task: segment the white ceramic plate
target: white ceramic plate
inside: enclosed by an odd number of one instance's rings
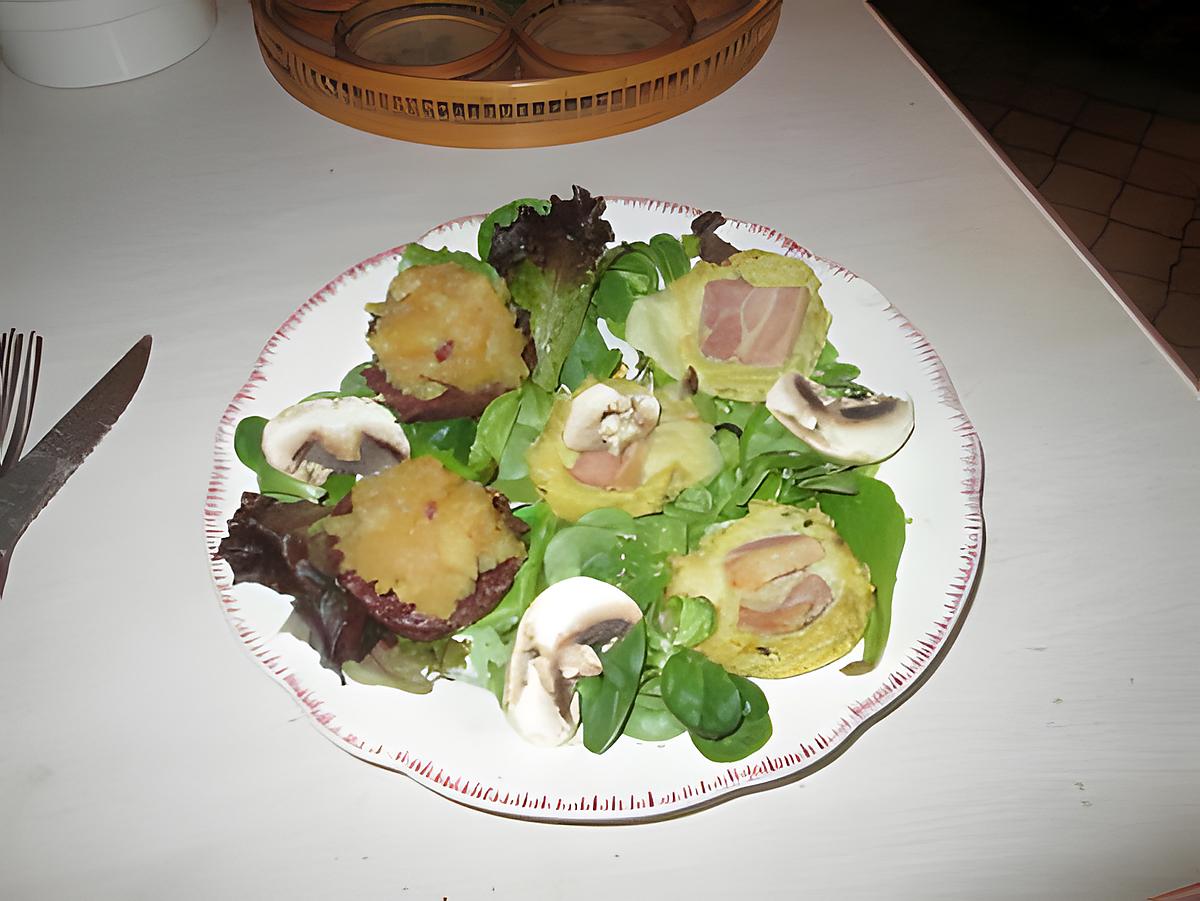
[[[277,631],[291,612],[288,600],[257,584],[233,585],[225,562],[213,562],[213,574],[225,617],[264,669],[296,698],[320,733],[360,759],[403,773],[440,794],[482,810],[524,818],[576,822],[635,821],[671,815],[811,771],[897,701],[935,659],[961,613],[973,583],[982,544],[982,458],[980,444],[937,355],[922,334],[866,282],[769,228],[731,221],[721,233],[739,248],[761,248],[804,258],[821,278],[823,299],[834,316],[830,336],[842,358],[863,367],[863,382],[880,391],[909,393],[915,402],[916,430],[906,447],[880,469],[912,521],[898,575],[890,640],[881,665],[871,674],[849,678],[834,665],[793,679],[760,682],[770,701],[774,735],[764,749],[733,765],[706,761],[684,736],[660,745],[622,738],[604,756],[593,755],[580,745],[546,750],[527,745],[508,726],[491,693],[465,684],[439,681],[431,695],[417,696],[386,688],[339,682],[307,645]],[[246,415],[271,416],[313,391],[335,387],[345,372],[368,357],[365,304],[383,297],[403,248],[395,248],[352,267],[304,303],[268,341],[245,386],[233,399],[219,425],[205,516],[209,549],[214,552],[244,490],[255,490],[255,477],[237,462],[231,444],[236,423]],[[609,198],[607,216],[620,240],[645,240],[657,233],[686,234],[697,209],[658,201]],[[449,222],[418,239],[428,246],[474,251],[479,215]]]

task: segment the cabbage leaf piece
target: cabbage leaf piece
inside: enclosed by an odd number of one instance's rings
[[[636,349],[653,359],[659,368],[675,380],[683,379],[689,367],[695,371],[700,391],[727,399],[761,402],[782,371],[811,374],[824,346],[831,317],[819,295],[820,281],[804,261],[764,251],[753,250],[735,253],[722,265],[699,261],[692,270],[657,293],[635,301],[625,323],[625,337]],[[803,288],[808,300],[789,354],[781,365],[748,365],[732,359],[713,359],[701,351],[702,312],[709,282],[738,279],[756,288]]]
[[[548,212],[543,215],[534,206],[523,206],[508,226],[497,225],[492,235],[488,261],[507,282],[514,301],[529,313],[531,333],[538,359],[531,377],[535,384],[550,392],[559,386],[559,373],[582,328],[595,285],[599,265],[607,247],[615,238],[612,228],[602,217],[605,207],[604,200],[575,185],[573,197],[567,201],[552,195]]]

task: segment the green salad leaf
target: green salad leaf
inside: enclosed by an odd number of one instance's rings
[[[538,358],[531,377],[534,383],[549,392],[558,389],[560,371],[581,330],[591,300],[601,259],[614,236],[610,225],[602,218],[605,202],[576,186],[571,200],[552,197],[549,210],[543,215],[531,206],[521,206],[511,224],[494,228],[487,261],[503,276],[516,304],[529,312],[531,334]]]
[[[387,686],[415,694],[426,694],[432,691],[434,682],[441,678],[452,677],[464,668],[467,658],[467,650],[464,644],[449,638],[433,641],[414,641],[397,636],[395,643],[389,648],[381,641],[362,661],[348,661],[342,664],[342,671],[346,677],[363,684]]]
[[[856,491],[852,494],[825,494],[820,499],[820,508],[833,519],[836,529],[859,560],[867,566],[876,591],[876,603],[869,616],[864,636],[863,660],[845,665],[841,671],[851,676],[869,672],[877,666],[884,652],[890,631],[892,599],[898,567],[906,536],[906,517],[892,490],[886,483],[858,472],[845,474],[854,479]]]
[[[532,198],[521,198],[499,207],[487,216],[480,225],[477,241],[478,254],[481,260],[488,260],[491,250],[492,238],[496,228],[509,226],[515,221],[522,208],[530,208],[540,215],[544,215],[549,212],[550,202],[544,199]]]
[[[371,360],[353,367],[342,380],[337,393],[341,396],[375,397],[376,393],[366,382],[363,374],[364,370],[372,365]]]
[[[297,479],[270,466],[262,452],[262,434],[268,420],[260,416],[244,417],[237,425],[234,436],[234,450],[239,460],[257,475],[260,493],[277,500],[286,501],[306,500],[313,502],[322,502],[328,494],[324,488]]]
[[[661,678],[662,698],[668,710],[693,734],[711,740],[722,739],[734,733],[741,724],[744,716],[742,697],[735,679],[720,666],[694,650],[684,649],[675,653],[664,665]]]
[[[667,709],[661,695],[661,677],[655,674],[644,682],[636,697],[623,733],[639,740],[657,742],[669,740],[687,731],[686,727]]]
[[[646,627],[642,619],[608,650],[596,650],[603,669],[600,675],[579,679],[576,685],[580,698],[580,719],[585,747],[597,755],[605,752],[622,733],[634,704],[646,651]]]
[[[648,241],[622,245],[609,253],[596,289],[594,304],[598,317],[603,318],[614,335],[623,339],[625,322],[634,300],[658,291],[661,285],[668,284],[691,270],[691,256],[679,238],[665,234],[658,234]]]
[[[874,393],[871,390],[854,381],[861,373],[861,369],[853,364],[839,361],[837,348],[827,339],[810,378],[825,387],[831,396],[867,397]]]
[[[648,622],[647,635],[651,658],[657,657],[660,665],[677,649],[693,647],[708,638],[714,631],[716,624],[716,611],[714,605],[706,598],[675,595],[658,599],[645,615]]]
[[[547,585],[578,575],[585,575],[615,585],[631,597],[644,612],[663,595],[671,576],[669,556],[683,552],[686,546],[686,525],[659,514],[635,518],[618,509],[598,509],[584,515],[574,524],[559,530],[547,547],[544,565]]]
[[[502,395],[491,402],[480,418],[474,441],[467,454],[467,464],[477,477],[516,503],[533,503],[540,497],[530,478],[525,453],[542,432],[553,405],[553,395],[528,380],[519,388]]]
[[[452,251],[444,247],[438,251],[414,243],[408,245],[403,252],[398,268],[399,273],[416,266],[438,265],[448,263],[454,263],[465,269],[483,275],[489,279],[498,291],[502,291],[504,287],[503,281],[494,267],[488,263],[466,252],[460,251]]]
[[[562,384],[573,392],[590,377],[600,380],[609,379],[621,361],[621,352],[608,347],[598,326],[596,308],[594,304],[589,309],[579,334],[565,360],[560,376]]]
[[[769,714],[769,705],[761,689],[751,681],[741,676],[730,676],[741,698],[743,718],[739,726],[731,733],[719,739],[708,739],[693,731],[690,736],[694,746],[707,758],[716,762],[732,762],[743,759],[761,748],[771,737],[773,729]]]
[[[409,440],[413,457],[433,456],[447,469],[468,480],[474,479],[476,474],[470,465],[470,452],[476,436],[476,424],[474,420],[463,418],[401,424]]]
[[[528,553],[509,590],[493,610],[455,636],[468,641],[470,669],[463,678],[487,688],[500,700],[503,692],[505,676],[520,618],[545,585],[543,563],[547,546],[560,524],[546,503],[540,502],[517,510],[513,513],[531,528],[525,537],[528,544]]]

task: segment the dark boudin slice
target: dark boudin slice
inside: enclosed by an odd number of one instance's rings
[[[386,301],[367,306],[373,317],[367,338],[376,358],[364,375],[368,383],[405,422],[478,415],[494,397],[518,386],[530,372],[525,357],[529,337],[510,308],[504,284],[453,263],[408,268],[391,281]]]
[[[446,470],[435,458],[419,456],[357,483],[348,499],[323,523],[338,558],[339,584],[362,601],[374,618],[398,634],[417,640],[431,640],[451,634],[487,614],[506,592],[527,552],[519,537],[521,523],[511,515],[503,498]]]

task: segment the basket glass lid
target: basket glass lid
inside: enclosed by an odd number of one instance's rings
[[[526,4],[521,10],[518,32],[537,54],[550,63],[569,70],[590,71],[652,59],[687,42],[695,23],[690,7],[681,0],[546,0]]]
[[[773,38],[782,0],[492,0],[251,0],[261,52],[272,74],[291,95],[324,115],[363,130],[419,142],[472,147],[542,146],[584,140],[641,128],[691,109],[730,87],[756,64]]]
[[[471,74],[490,65],[510,51],[511,32],[502,10],[486,4],[448,0],[440,2],[397,2],[393,0],[368,0],[346,11],[340,18],[335,31],[335,48],[338,56],[366,67],[392,72],[417,74],[429,77],[453,78]]]

